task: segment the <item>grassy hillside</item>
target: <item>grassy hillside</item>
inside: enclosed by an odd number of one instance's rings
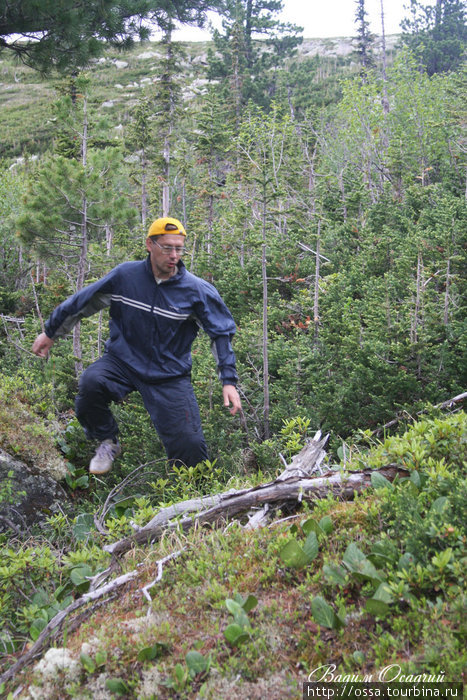
[[[25,698],[230,698],[301,698],[302,685],[316,668],[328,664],[337,675],[371,676],[374,681],[391,664],[393,676],[436,675],[446,681],[459,682],[466,667],[465,564],[467,560],[465,442],[467,421],[463,413],[420,422],[400,438],[390,438],[366,451],[359,449],[346,469],[398,464],[410,470],[410,478],[391,484],[375,477],[373,488],[349,503],[330,498],[303,504],[296,514],[276,512],[268,527],[246,531],[240,522],[223,522],[217,527],[167,534],[155,545],[133,549],[121,563],[123,572],[135,571],[133,581],[119,590],[104,604],[91,604],[84,616],[68,621],[43,658],[17,676],[5,691],[17,688],[14,697]],[[57,515],[49,524],[59,542],[53,550],[46,533],[37,537],[33,560],[25,547],[4,552],[2,569],[3,611],[21,599],[12,638],[29,633],[32,640],[61,605],[86,591],[86,578],[109,565],[101,545],[131,532],[130,519],[143,525],[155,514],[146,497],[113,511],[106,521],[107,537],[96,532],[90,519],[70,521]],[[289,554],[298,546],[307,552],[307,563]],[[19,593],[21,588],[33,597],[29,602]],[[20,651],[3,660],[6,668]],[[176,555],[161,567],[160,561],[168,555]]]
[[[39,155],[51,146],[53,116],[51,106],[56,94],[55,87],[61,79],[57,76],[42,78],[39,73],[10,57],[6,51],[0,55],[0,105],[2,136],[0,147],[0,158],[8,160],[25,155]],[[109,122],[108,135],[118,133],[112,130],[127,122],[129,110],[136,100],[155,78],[162,49],[160,43],[148,42],[123,53],[111,49],[100,59],[92,63],[87,69],[93,79],[92,103]],[[305,39],[298,50],[297,61],[319,60],[320,64],[319,78],[324,79],[332,73],[353,70],[352,53],[355,49],[355,40],[347,38],[330,39]],[[187,42],[182,45],[185,52],[180,80],[184,87],[184,100],[190,100],[202,92],[205,82],[206,55],[210,44],[205,42]],[[387,37],[388,58],[392,59],[397,36]],[[381,49],[377,43],[375,49],[377,54]]]

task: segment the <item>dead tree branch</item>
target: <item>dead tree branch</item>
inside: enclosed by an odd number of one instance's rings
[[[75,600],[63,610],[58,613],[53,617],[42,631],[36,641],[28,651],[20,657],[16,663],[15,663],[0,676],[0,685],[9,681],[25,666],[41,653],[52,635],[58,632],[65,620],[71,613],[89,603],[92,603],[100,599],[104,596],[111,594],[118,588],[135,578],[140,573],[136,570],[123,575],[93,591],[87,593]]]
[[[434,406],[437,409],[444,410],[455,406],[464,402],[467,397],[467,392],[464,392],[448,400]],[[393,427],[403,420],[406,419],[414,420],[410,415],[405,414],[398,416],[382,426],[373,431],[372,435],[380,435],[383,431]],[[414,414],[418,417],[424,414],[427,411],[423,410]]]

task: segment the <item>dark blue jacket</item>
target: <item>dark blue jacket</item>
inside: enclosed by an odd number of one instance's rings
[[[54,310],[45,325],[45,333],[52,339],[60,338],[70,331],[79,320],[93,314],[106,307],[110,307],[110,336],[106,344],[106,351],[114,355],[141,378],[149,382],[155,382],[166,379],[190,374],[192,362],[191,347],[200,327],[204,329],[211,339],[220,379],[223,384],[236,384],[235,358],[231,345],[231,339],[235,331],[235,324],[231,315],[216,289],[208,282],[188,272],[181,261],[178,265],[178,271],[173,277],[158,284],[155,280],[148,255],[147,260],[121,263],[101,279],[91,284],[67,299]]]

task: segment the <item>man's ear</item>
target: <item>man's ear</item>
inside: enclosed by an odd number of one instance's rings
[[[146,248],[148,252],[150,252],[152,244],[152,242],[151,237],[147,237],[146,240]]]

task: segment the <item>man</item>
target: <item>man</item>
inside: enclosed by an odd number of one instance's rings
[[[147,260],[120,264],[100,280],[91,284],[67,299],[54,310],[45,325],[45,331],[36,338],[31,350],[40,357],[46,357],[55,340],[67,334],[79,320],[95,313],[105,307],[110,307],[110,336],[103,355],[82,373],[75,405],[77,417],[89,439],[98,439],[100,443],[90,465],[90,473],[97,474],[107,473],[121,450],[118,440],[118,427],[109,407],[111,402],[120,400],[133,390],[137,390],[163,443],[169,460],[179,460],[191,467],[208,457],[207,449],[201,426],[199,410],[191,382],[191,347],[200,326],[209,335],[223,388],[223,400],[233,416],[242,408],[236,385],[237,377],[231,339],[235,331],[235,325],[231,315],[217,291],[211,284],[187,271],[181,259],[185,249],[186,231],[177,219],[166,217],[155,220],[149,229],[146,244]]]

